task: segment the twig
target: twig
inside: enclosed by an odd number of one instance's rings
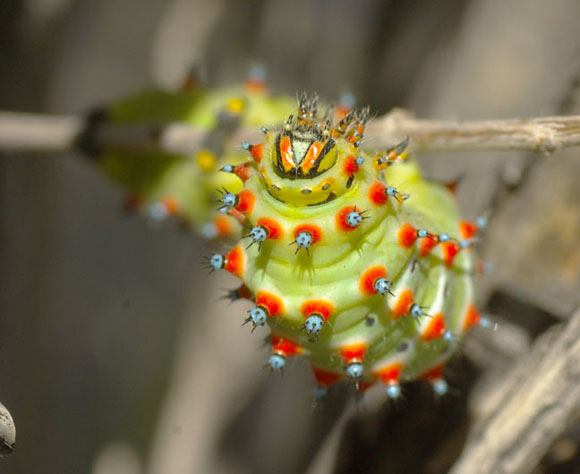
[[[45,153],[66,151],[74,148],[77,138],[84,128],[84,121],[81,117],[69,116],[43,115],[9,112],[0,112],[0,151],[37,152]]]
[[[521,150],[546,153],[552,153],[560,149],[580,145],[580,116],[562,116],[515,120],[499,120],[467,122],[418,120],[407,111],[397,109],[371,123],[365,136],[379,146],[387,146],[410,135],[414,148],[421,151],[507,150]]]
[[[378,148],[391,146],[406,136],[411,137],[413,149],[421,151],[508,150],[522,150],[547,153],[551,153],[563,148],[580,145],[580,116],[550,117],[521,120],[506,120],[463,122],[419,120],[406,111],[396,109],[390,113],[369,123],[365,137],[368,143]],[[84,131],[83,120],[78,117],[39,115],[5,112],[0,112],[0,151],[43,152],[57,152],[73,149]],[[147,124],[123,125],[103,124],[89,130],[88,137],[92,144],[100,148],[135,149],[173,153],[191,154],[197,150],[205,136],[204,132],[183,123]],[[257,130],[240,129],[234,138],[234,142],[249,141],[259,136]]]
[[[11,454],[14,448],[15,444],[16,431],[13,419],[9,411],[0,402],[0,457]]]
[[[464,452],[449,474],[485,474],[498,473],[525,474],[533,469],[559,434],[563,432],[580,406],[580,308],[572,317],[565,328],[558,327],[550,330],[538,340],[530,354],[520,362],[508,376],[508,382],[504,384],[505,392],[498,400],[495,410],[488,418],[475,426]]]

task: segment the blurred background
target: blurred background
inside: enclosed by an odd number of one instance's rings
[[[424,386],[408,386],[406,400],[399,405],[362,406],[356,418],[337,425],[342,408],[352,396],[347,388],[335,390],[324,405],[312,409],[312,380],[306,366],[297,360],[281,379],[261,369],[268,353],[258,330],[252,338],[239,326],[245,303],[228,304],[218,298],[235,282],[222,275],[207,276],[199,265],[208,245],[174,226],[155,227],[122,212],[123,193],[79,154],[56,156],[0,155],[0,399],[13,414],[17,428],[17,449],[10,457],[0,459],[1,474],[64,473],[124,474],[253,473],[350,472],[383,473],[445,473],[459,453],[470,425],[490,412],[485,395],[546,328],[569,317],[580,301],[580,195],[575,181],[580,174],[579,151],[572,148],[545,159],[520,152],[420,156],[427,176],[445,180],[466,174],[458,193],[466,218],[494,211],[483,251],[496,270],[481,281],[480,306],[503,325],[493,336],[474,334],[454,364],[450,380],[455,392],[439,405]],[[208,84],[219,86],[241,83],[254,61],[266,66],[272,91],[293,95],[306,89],[332,101],[347,90],[379,116],[396,106],[411,109],[419,117],[464,119],[513,118],[580,113],[580,3],[575,0],[491,0],[341,1],[127,0],[1,0],[0,5],[0,109],[82,115],[95,107],[148,87],[177,88],[193,64],[199,65]],[[572,423],[534,472],[579,473],[578,424]],[[325,449],[333,443],[339,453]]]

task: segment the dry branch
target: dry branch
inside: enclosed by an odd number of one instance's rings
[[[63,152],[74,148],[77,138],[84,128],[84,121],[81,117],[69,116],[43,115],[9,112],[0,112],[0,151],[37,152],[46,153]]]
[[[521,150],[551,153],[563,148],[580,145],[580,116],[550,117],[521,120],[509,120],[458,122],[415,119],[409,112],[397,109],[384,116],[373,121],[367,126],[366,141],[371,145],[378,148],[390,146],[407,136],[411,137],[413,149],[420,151],[509,150]],[[73,149],[82,133],[86,132],[82,118],[75,117],[40,115],[6,112],[0,112],[0,151],[41,152],[57,152]],[[147,124],[123,125],[103,124],[88,130],[88,137],[92,144],[100,148],[139,149],[169,153],[191,154],[197,150],[205,136],[204,132],[183,123]],[[250,141],[255,140],[258,134],[257,130],[240,129],[234,138],[234,142]]]
[[[499,120],[464,122],[429,120],[417,120],[407,111],[396,109],[384,116],[370,123],[366,135],[375,145],[388,146],[393,143],[393,139],[398,140],[410,135],[414,148],[423,151],[505,150],[521,150],[547,153],[551,153],[563,148],[580,145],[580,116],[570,116],[550,117],[516,120]]]
[[[580,308],[572,317],[565,328],[559,327],[550,330],[537,341],[530,354],[518,363],[508,377],[503,396],[498,398],[496,409],[488,418],[475,426],[464,452],[449,474],[485,474],[498,473],[525,474],[531,472],[555,440],[566,428],[580,406]]]

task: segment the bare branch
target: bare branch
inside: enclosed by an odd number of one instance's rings
[[[568,116],[550,117],[516,120],[499,120],[464,122],[425,120],[416,120],[409,111],[397,109],[369,124],[365,136],[377,146],[388,146],[410,135],[414,149],[421,151],[507,150],[521,150],[546,153],[552,153],[562,148],[580,145],[580,116]]]
[[[572,317],[565,328],[558,327],[550,330],[539,339],[530,354],[514,367],[503,386],[505,390],[503,396],[497,397],[496,408],[490,416],[475,426],[464,452],[449,474],[488,474],[502,472],[521,474],[530,473],[554,441],[566,428],[580,406],[580,308]]]
[[[84,121],[81,117],[69,116],[43,115],[9,112],[0,112],[0,151],[39,152],[45,153],[52,152],[60,152],[73,149],[78,136],[84,128]]]
[[[391,146],[407,136],[411,138],[413,148],[418,151],[512,150],[522,150],[547,153],[551,153],[563,148],[580,145],[580,116],[538,118],[525,120],[505,120],[464,122],[417,120],[407,111],[396,109],[390,113],[370,123],[365,134],[367,143],[378,148]],[[75,117],[39,115],[5,112],[0,112],[0,151],[43,152],[58,152],[74,148],[80,135],[84,130],[82,118]],[[191,154],[197,150],[205,137],[205,132],[183,123],[147,124],[123,125],[103,124],[90,129],[88,139],[99,148],[135,149],[173,153]],[[234,142],[251,141],[259,139],[258,130],[240,129],[234,137]]]

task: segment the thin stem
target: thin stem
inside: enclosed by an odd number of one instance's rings
[[[73,149],[77,138],[84,128],[84,121],[81,117],[31,114],[11,112],[0,112],[0,151],[37,152],[44,153],[61,152]]]
[[[397,109],[369,124],[366,136],[376,146],[389,146],[407,136],[411,137],[412,146],[418,151],[454,151],[477,150],[521,150],[546,153],[552,153],[560,149],[580,145],[580,116],[564,116],[511,120],[497,120],[464,122],[429,120],[417,120],[407,111]]]
[[[417,151],[518,150],[551,153],[561,149],[580,145],[580,116],[547,117],[517,120],[500,120],[461,122],[415,119],[408,111],[396,109],[388,114],[369,123],[365,136],[365,143],[374,148],[388,147],[409,136],[412,148]],[[0,112],[0,151],[39,152],[59,152],[75,148],[79,137],[85,131],[83,119],[79,117],[39,115],[9,112]],[[126,125],[104,124],[89,129],[85,137],[98,148],[135,149],[173,153],[191,154],[197,150],[203,141],[205,133],[184,123],[171,122],[166,124],[140,124]],[[234,143],[259,139],[259,130],[239,129],[234,138]]]

